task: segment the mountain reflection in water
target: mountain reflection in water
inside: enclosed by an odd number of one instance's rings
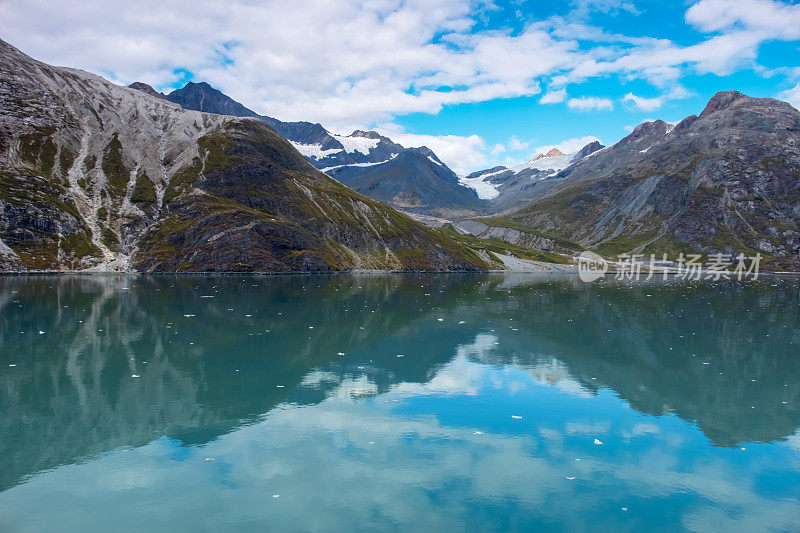
[[[655,521],[694,530],[721,526],[734,508],[757,503],[764,494],[726,495],[723,479],[736,475],[715,470],[700,480],[664,481],[688,468],[684,455],[665,455],[663,435],[681,440],[682,454],[737,453],[754,446],[770,466],[768,485],[780,503],[768,509],[773,525],[752,509],[754,525],[781,528],[800,521],[798,500],[781,491],[797,480],[800,415],[800,294],[794,278],[766,278],[756,283],[659,283],[629,286],[606,281],[589,286],[564,275],[438,275],[278,276],[265,277],[95,276],[7,277],[0,281],[0,487],[0,529],[25,523],[13,504],[50,476],[67,475],[68,464],[88,468],[140,450],[172,457],[181,449],[234,454],[222,483],[251,495],[246,478],[280,479],[282,463],[308,465],[291,475],[328,494],[316,468],[330,468],[329,477],[361,484],[355,495],[370,502],[362,517],[347,494],[335,505],[323,503],[319,520],[329,520],[330,527],[303,520],[292,528],[329,529],[407,524],[404,510],[375,498],[386,483],[398,485],[409,509],[430,509],[429,523],[434,530],[465,518],[505,529],[544,524],[558,530],[587,524],[561,515],[562,483],[607,469],[614,472],[614,488],[604,496],[638,501],[639,515],[630,527],[657,529]],[[664,508],[664,500],[693,492],[702,501],[715,489],[723,502],[708,509],[683,503]],[[571,436],[589,444],[572,455],[614,453],[580,463],[563,454]],[[238,511],[256,524],[280,526],[280,517],[266,518],[243,503]],[[422,474],[434,446],[445,460],[430,478]],[[619,517],[602,514],[592,526],[620,528]],[[206,486],[208,480],[185,473],[183,489]],[[283,459],[258,475],[260,454]],[[243,523],[228,509],[216,527]],[[636,436],[657,439],[646,449],[631,445]],[[397,450],[384,442],[390,433],[406,443]],[[391,455],[368,456],[373,445]],[[458,487],[472,499],[473,505],[460,500]],[[487,461],[474,463],[462,454],[481,456]],[[541,487],[517,487],[538,478]],[[705,438],[689,437],[695,425]],[[299,456],[328,447],[316,457]],[[599,493],[589,507],[606,501]],[[442,508],[461,509],[455,518]],[[720,470],[738,465],[732,457]]]

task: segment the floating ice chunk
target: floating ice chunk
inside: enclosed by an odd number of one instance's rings
[[[134,378],[138,378],[141,376],[137,374],[132,374],[131,377]]]
[[[622,507],[621,510],[624,511],[628,511],[628,508],[626,507]]]
[[[337,355],[339,356],[343,356],[346,354],[343,352],[337,352]]]
[[[438,318],[437,321],[442,322],[445,320],[442,318]]]
[[[524,417],[517,415],[512,415],[512,419],[521,419]]]
[[[286,386],[282,385],[276,385],[277,388],[283,388]]]
[[[13,363],[8,365],[10,367],[16,367],[17,365]],[[784,403],[786,403],[785,401]]]
[[[463,321],[459,321],[458,324],[464,324],[467,322],[465,321],[461,320]]]
[[[475,430],[474,434],[477,435],[481,435],[484,433],[479,430]]]
[[[404,354],[399,354],[395,357],[400,358],[404,357]]]
[[[202,295],[199,297],[204,298],[213,298],[216,296],[212,295]]]
[[[45,331],[39,330],[38,334],[41,335],[45,334]]]
[[[197,315],[193,314],[184,314],[183,316],[188,318],[190,317],[194,317]]]
[[[274,498],[278,498],[281,496],[278,494],[273,494],[272,497]]]
[[[573,480],[576,478],[573,476],[567,476],[566,479],[569,480]]]
[[[595,438],[594,440],[594,444],[597,445],[601,445],[604,443],[599,440],[600,439]]]
[[[309,326],[308,329],[314,329],[314,326]]]
[[[215,459],[211,457],[207,457],[203,460],[208,461],[214,461]]]

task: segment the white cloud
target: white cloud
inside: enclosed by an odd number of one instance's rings
[[[485,166],[488,162],[487,147],[483,139],[477,135],[466,136],[448,135],[439,136],[414,134],[408,133],[401,127],[395,124],[389,123],[377,127],[376,131],[407,147],[415,147],[426,146],[435,152],[438,157],[457,174],[466,174],[477,168]]]
[[[568,108],[580,111],[601,110],[613,110],[613,103],[609,98],[591,97],[583,97],[579,98],[572,98],[567,101]]]
[[[494,4],[467,0],[321,0],[218,3],[210,0],[144,0],[136,3],[102,0],[0,2],[0,35],[42,61],[87,69],[122,83],[141,80],[162,89],[180,82],[188,70],[258,112],[286,120],[312,120],[335,130],[346,131],[392,121],[398,115],[415,112],[436,113],[444,106],[539,94],[543,85],[551,88],[538,101],[542,104],[566,102],[572,110],[613,110],[613,98],[568,98],[569,85],[607,76],[644,80],[659,90],[660,96],[645,98],[633,94],[624,101],[643,110],[654,110],[679,95],[681,77],[691,72],[725,75],[741,68],[757,68],[759,46],[766,41],[800,39],[800,6],[768,0],[701,0],[686,10],[686,22],[703,33],[694,44],[679,44],[668,39],[615,34],[590,24],[592,12],[638,14],[633,2],[625,0],[576,0],[568,15],[528,21],[521,32],[506,28],[476,31],[477,23]]]
[[[526,142],[519,140],[516,136],[512,136],[509,140],[508,145],[509,150],[514,151],[518,151],[527,149],[530,145],[530,142]]]
[[[538,101],[542,104],[560,103],[565,101],[567,94],[566,89],[562,88],[557,90],[550,90]]]
[[[795,87],[778,93],[777,98],[786,101],[796,108],[796,109],[800,110],[800,82]]]
[[[493,155],[497,155],[505,151],[506,149],[503,145],[498,143],[493,148],[490,153]]]
[[[704,32],[717,32],[743,29],[760,33],[774,39],[793,40],[800,38],[800,5],[791,5],[771,0],[702,0],[689,8],[686,14],[686,21]]]
[[[653,111],[658,109],[663,105],[664,101],[663,97],[646,98],[635,95],[632,93],[628,93],[620,100],[624,103],[630,103],[639,110],[644,111]]]

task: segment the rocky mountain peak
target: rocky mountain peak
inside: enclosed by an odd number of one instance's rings
[[[705,117],[717,111],[736,105],[740,105],[747,102],[756,100],[737,91],[720,91],[711,98],[705,108],[700,115],[700,117]]]
[[[173,91],[165,97],[171,101],[177,103],[185,108],[216,114],[243,117],[259,117],[259,115],[205,82],[188,82],[183,88]]]
[[[161,93],[156,91],[153,87],[146,83],[142,82],[135,82],[128,85],[128,87],[145,93],[158,98],[166,99],[165,95]]]
[[[545,153],[540,153],[535,157],[531,161],[536,161],[545,158],[560,156],[564,155],[559,149],[555,148],[552,149]]]
[[[353,137],[357,137],[375,139],[385,139],[387,138],[374,131],[356,130],[349,136]]]
[[[604,148],[605,146],[598,141],[593,141],[585,146],[577,153],[573,159],[573,161],[577,161],[595,152]]]

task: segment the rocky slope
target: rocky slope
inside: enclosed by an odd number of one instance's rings
[[[690,116],[674,126],[659,121],[644,123],[618,143],[588,156],[556,175],[547,189],[543,188],[533,203],[512,213],[509,219],[542,232],[561,236],[609,255],[632,252],[676,254],[681,251],[705,253],[762,254],[772,268],[797,270],[800,262],[800,113],[787,103],[772,99],[755,99],[730,90],[716,94],[699,116]]]
[[[346,136],[331,133],[318,123],[302,122],[284,122],[268,116],[261,116],[206,83],[190,83],[164,97],[188,109],[233,116],[259,118],[292,143],[308,160],[312,165],[365,195],[405,211],[424,214],[469,212],[473,214],[487,207],[473,190],[460,184],[457,177],[428,147],[407,148],[373,131],[358,130]],[[145,84],[137,83],[130,86],[150,93],[152,89]]]
[[[117,86],[88,72],[43,65],[0,40],[0,270],[40,270],[259,271],[334,270],[358,268],[471,270],[485,267],[485,263],[469,249],[375,201],[355,193],[313,168],[290,144],[262,121],[193,111],[146,91]]]

